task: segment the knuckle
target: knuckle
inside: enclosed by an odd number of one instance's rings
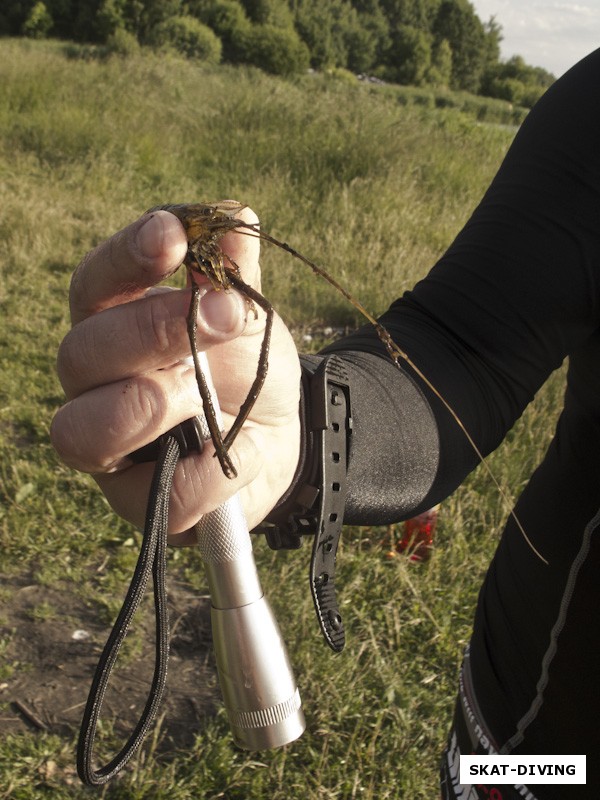
[[[171,489],[171,493],[169,501],[170,507],[170,531],[175,532],[192,526],[197,520],[202,513],[202,508],[198,508],[197,503],[189,501],[196,499],[189,481],[180,479],[177,473]],[[194,509],[194,513],[190,520],[190,509]]]
[[[63,340],[59,346],[56,365],[58,377],[67,396],[70,396],[73,386],[80,375],[85,363],[82,359],[82,350],[80,346],[76,346],[73,335],[70,332]]]
[[[58,349],[56,366],[59,379],[67,396],[70,400],[84,387],[95,384],[94,376],[102,375],[98,362],[100,350],[97,346],[95,327],[84,320],[69,332],[61,342]]]
[[[137,328],[142,347],[146,348],[150,347],[153,351],[163,354],[173,352],[178,352],[182,346],[185,329],[184,322],[181,317],[173,317],[166,294],[155,294],[147,298],[147,302],[139,304],[137,318]]]
[[[59,380],[65,392],[69,395],[68,388],[71,383],[73,375],[77,373],[77,367],[75,362],[76,358],[76,350],[71,345],[71,338],[68,334],[60,344],[58,349],[56,367]]]
[[[170,394],[164,384],[149,377],[142,377],[125,385],[124,393],[128,395],[126,405],[123,411],[129,421],[129,427],[134,420],[136,429],[148,429],[150,421],[153,429],[163,430],[168,413],[170,398]]]
[[[71,277],[69,291],[69,301],[72,324],[76,323],[89,314],[92,313],[96,304],[91,294],[88,275],[93,269],[93,263],[97,258],[102,249],[102,245],[99,245],[86,253],[74,271]]]
[[[81,455],[86,451],[85,436],[85,428],[80,425],[72,403],[66,403],[55,415],[50,426],[50,438],[53,446],[59,456],[64,463],[73,468],[85,471],[85,460]]]
[[[136,441],[148,431],[164,431],[169,403],[169,393],[159,382],[143,378],[123,384],[114,403],[106,402],[106,396],[91,397],[92,393],[87,393],[76,399],[68,402],[56,413],[50,428],[51,443],[64,464],[81,471],[95,473],[101,473],[113,470],[134,447],[129,446],[132,441]]]

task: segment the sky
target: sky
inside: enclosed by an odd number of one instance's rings
[[[470,0],[482,22],[487,22],[493,15],[502,29],[501,56],[503,61],[514,55],[521,55],[529,65],[542,67],[558,77],[584,56],[600,46],[600,0],[581,0],[577,3],[566,0]]]

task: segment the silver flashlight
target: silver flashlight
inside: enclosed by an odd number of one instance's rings
[[[238,496],[236,495],[214,511],[203,516],[195,528],[198,546],[205,567],[211,599],[211,620],[219,680],[234,739],[237,745],[245,749],[256,750],[281,746],[298,738],[306,727],[299,693],[278,624],[261,588],[252,550],[251,539]],[[222,427],[217,400],[205,355],[200,353],[200,364],[209,386],[220,427]],[[208,427],[202,417],[203,437],[209,439]]]

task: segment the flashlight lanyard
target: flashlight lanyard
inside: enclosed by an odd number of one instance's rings
[[[80,778],[86,785],[102,785],[115,776],[137,751],[156,715],[165,688],[169,650],[169,621],[166,587],[166,553],[169,501],[174,474],[178,461],[193,451],[202,452],[204,439],[201,421],[195,417],[183,423],[131,455],[135,463],[156,460],[150,492],[140,554],[122,607],[100,657],[84,711],[78,744],[77,767]],[[335,590],[335,561],[342,527],[346,492],[346,476],[352,427],[348,378],[342,360],[333,355],[322,360],[316,369],[314,364],[303,363],[303,397],[300,417],[305,428],[303,434],[309,442],[291,491],[278,505],[266,524],[254,530],[265,534],[272,549],[300,547],[302,534],[314,535],[310,569],[310,585],[320,627],[328,645],[337,653],[344,648],[345,636]],[[130,737],[115,757],[98,770],[92,766],[93,750],[98,721],[112,670],[151,575],[153,581],[156,631],[154,673],[145,707]]]
[[[166,553],[169,501],[174,473],[179,459],[193,450],[202,451],[203,442],[198,419],[191,419],[165,434],[152,444],[131,455],[135,462],[157,459],[150,490],[141,548],[133,576],[122,607],[100,657],[90,691],[81,725],[77,756],[77,768],[80,779],[87,785],[102,785],[114,777],[137,751],[156,715],[165,688],[169,651],[169,619],[166,586]],[[156,632],[154,673],[145,707],[131,735],[119,753],[103,767],[95,770],[92,764],[94,743],[98,721],[108,683],[120,649],[144,594],[151,574],[153,582]]]

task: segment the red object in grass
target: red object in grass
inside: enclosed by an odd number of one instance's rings
[[[433,547],[434,535],[436,527],[439,505],[405,521],[403,535],[396,545],[397,552],[406,554],[411,562],[421,562],[429,560]]]

